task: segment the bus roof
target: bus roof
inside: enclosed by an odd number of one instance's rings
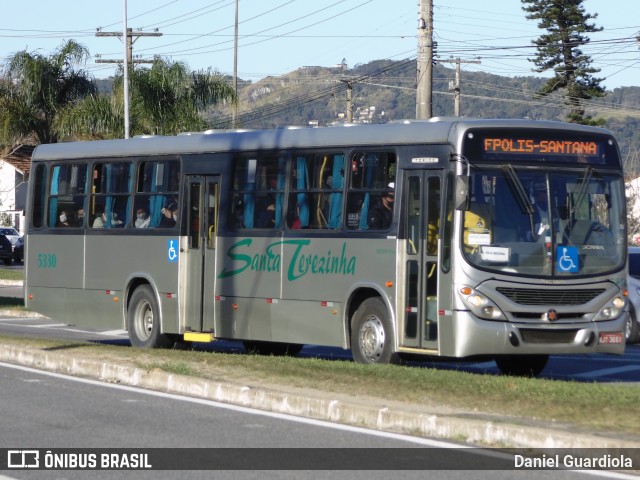
[[[488,127],[493,128],[566,129],[588,133],[611,134],[606,129],[552,121],[519,120],[507,119],[477,119],[453,117],[437,117],[429,120],[410,120],[370,125],[343,125],[332,127],[287,127],[268,130],[225,130],[180,134],[176,136],[145,136],[128,139],[72,142],[38,145],[33,154],[33,160],[51,160],[112,157],[137,155],[141,156],[162,154],[169,155],[239,151],[260,151],[299,148],[328,147],[349,147],[373,145],[389,145],[439,143],[455,143],[461,133],[470,128]]]

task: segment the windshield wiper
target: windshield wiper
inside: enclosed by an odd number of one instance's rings
[[[504,174],[507,179],[518,204],[518,205],[522,212],[529,215],[531,232],[533,237],[535,238],[534,228],[535,230],[534,221],[534,208],[515,170],[511,164],[508,164],[503,167]]]

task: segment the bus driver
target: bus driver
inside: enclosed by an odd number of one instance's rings
[[[389,228],[393,217],[394,195],[394,182],[391,182],[383,194],[380,200],[370,211],[368,217],[368,224],[370,229],[376,229],[381,230]]]

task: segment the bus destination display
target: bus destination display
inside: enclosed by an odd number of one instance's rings
[[[484,154],[525,154],[586,156],[593,157],[600,156],[602,152],[601,143],[593,141],[559,140],[512,138],[499,138],[484,138],[483,148]]]

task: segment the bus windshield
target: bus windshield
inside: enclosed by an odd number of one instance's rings
[[[590,168],[578,170],[542,170],[535,168],[505,166],[475,166],[471,168],[470,189],[470,201],[467,210],[463,212],[463,252],[468,262],[482,269],[504,273],[550,277],[570,277],[601,274],[619,269],[624,265],[625,220],[623,179],[618,175]]]

